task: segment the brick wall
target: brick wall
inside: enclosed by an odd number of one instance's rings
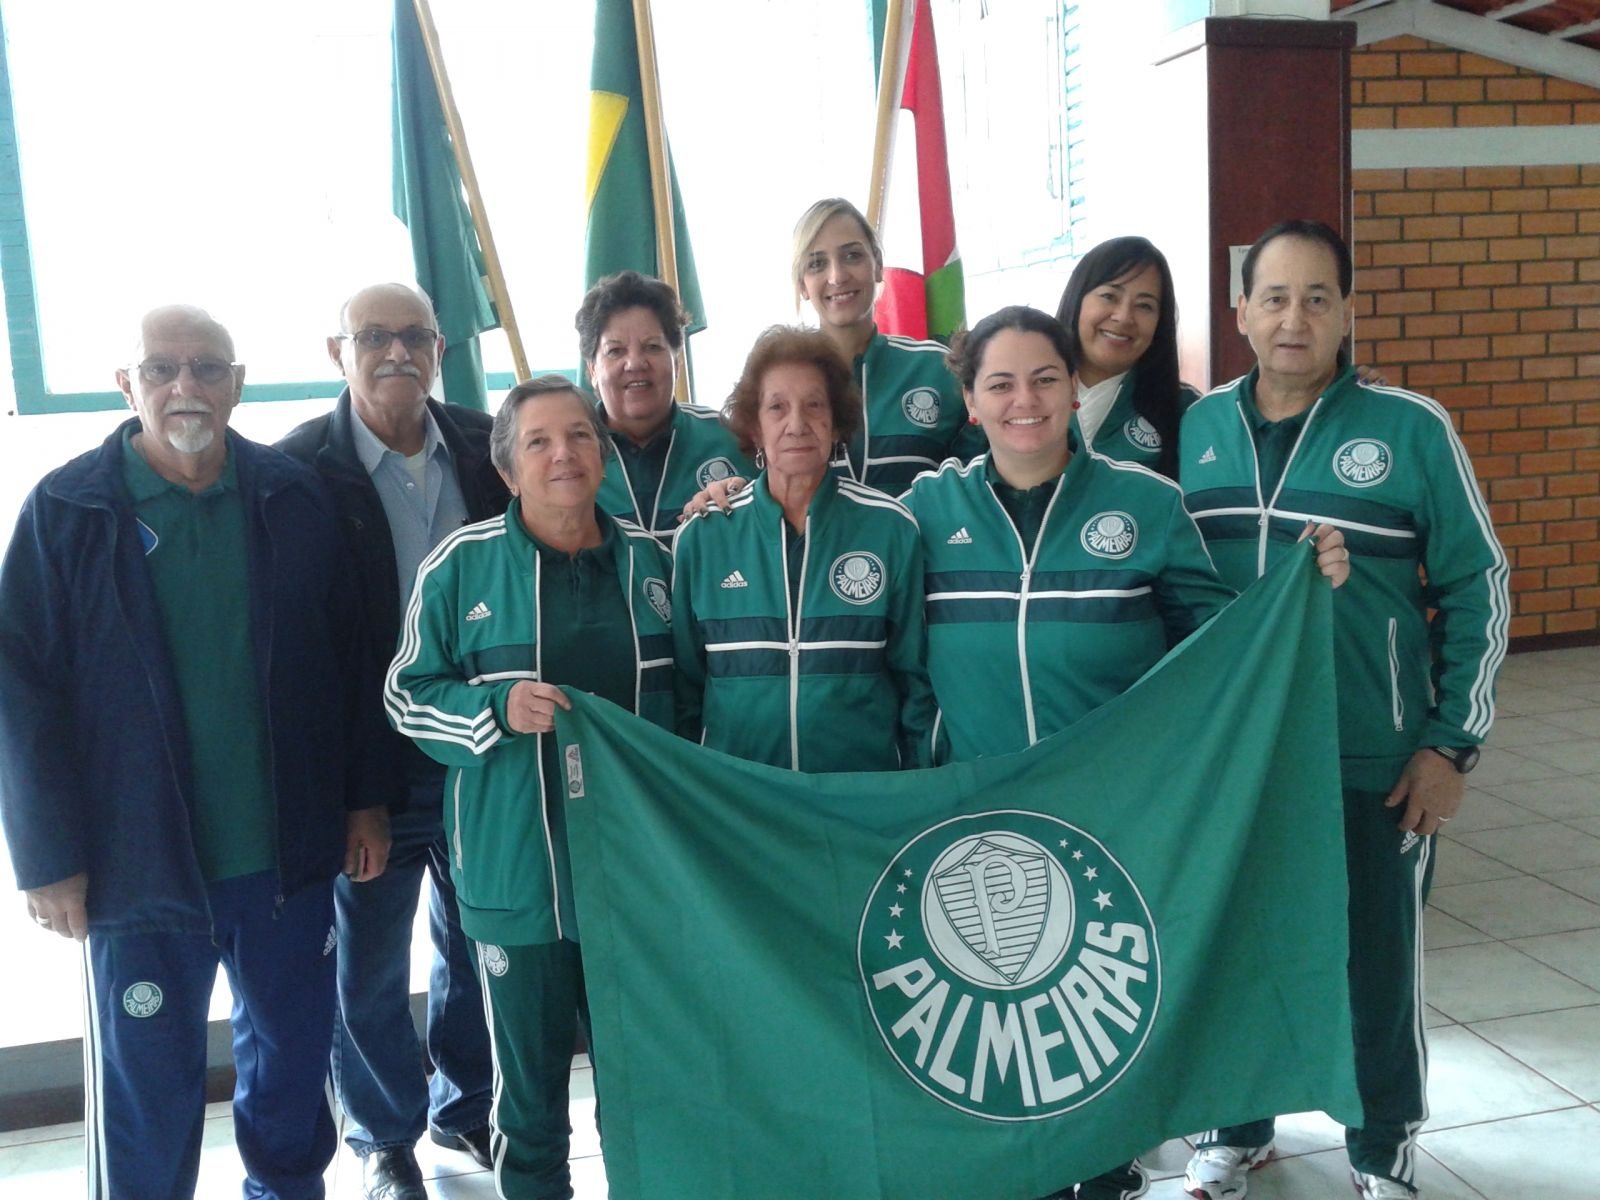
[[[1473,461],[1513,568],[1513,638],[1550,640],[1600,631],[1600,164],[1354,171],[1357,359],[1380,367],[1392,382],[1434,396],[1450,410]],[[1397,38],[1356,51],[1352,60],[1355,128],[1424,128],[1552,123],[1600,122],[1600,92],[1411,38]]]
[[[1600,124],[1600,91],[1471,53],[1461,52],[1414,37],[1399,37],[1358,49],[1352,56],[1352,129],[1435,128]]]

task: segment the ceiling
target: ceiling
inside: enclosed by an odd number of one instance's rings
[[[1600,82],[1600,0],[1331,0],[1331,16],[1356,22],[1359,45],[1408,34],[1595,86]]]

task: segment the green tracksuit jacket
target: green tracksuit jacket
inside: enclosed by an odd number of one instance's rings
[[[1126,373],[1109,410],[1096,433],[1092,451],[1120,461],[1135,463],[1155,470],[1162,447],[1161,435],[1133,407],[1133,389],[1136,378],[1137,366]],[[1180,382],[1180,406],[1186,411],[1201,395],[1196,388]]]
[[[506,696],[518,680],[540,680],[542,645],[562,632],[540,628],[541,570],[537,548],[522,526],[514,501],[509,513],[459,529],[439,544],[420,566],[383,691],[389,718],[395,728],[448,768],[444,797],[444,826],[464,930],[477,941],[521,945],[575,938],[569,866],[563,840],[552,835],[552,788],[565,788],[566,780],[547,780],[541,766],[544,734],[518,735],[504,725]],[[635,711],[658,725],[673,727],[673,665],[670,626],[670,560],[654,539],[636,527],[617,521],[611,542],[633,625],[616,633],[632,642],[635,667]]]
[[[1175,645],[1233,598],[1234,592],[1220,581],[1176,485],[1145,468],[1080,451],[1058,479],[1031,554],[994,491],[987,455],[963,467],[950,464],[917,480],[904,500],[917,520],[924,548],[929,673],[939,708],[934,740],[937,762],[958,761],[1021,750],[1067,726],[1126,689]]]
[[[1253,405],[1258,370],[1211,393],[1190,409],[1182,424],[1181,481],[1188,504],[1224,579],[1242,590],[1294,544],[1308,519],[1340,526],[1351,554],[1351,579],[1333,594],[1341,750],[1346,786],[1386,792],[1418,746],[1481,743],[1493,719],[1493,683],[1505,651],[1509,608],[1506,558],[1497,540],[1466,453],[1443,407],[1425,397],[1396,388],[1363,386],[1347,366],[1313,405],[1276,488],[1262,488],[1245,397]]]
[[[987,448],[981,429],[969,425],[959,383],[945,364],[946,347],[940,343],[875,333],[865,352],[854,360],[853,371],[864,400],[864,427],[851,442],[846,455],[834,461],[834,468],[853,480],[892,495],[903,492],[919,473],[934,469],[951,457],[964,462]]]
[[[653,533],[668,550],[678,527],[677,519],[685,504],[712,481],[737,475],[748,478],[754,473],[752,465],[739,449],[733,435],[723,426],[716,412],[699,406],[674,404],[665,463],[659,484],[653,494],[637,495],[619,454],[608,461],[597,504],[607,512]]]
[[[675,545],[673,586],[675,655],[680,683],[680,731],[705,745],[747,759],[803,771],[887,770],[914,765],[931,717],[932,703],[923,662],[922,559],[916,524],[898,501],[830,474],[818,489],[808,511],[797,577],[789,552],[796,538],[762,476],[732,501],[732,513],[700,515],[684,525]]]

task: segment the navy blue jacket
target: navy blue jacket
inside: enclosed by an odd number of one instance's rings
[[[190,756],[181,704],[123,472],[123,425],[100,446],[45,476],[28,497],[0,571],[0,811],[18,885],[29,890],[87,872],[89,928],[96,933],[211,930],[207,898],[190,831]],[[349,638],[351,589],[330,504],[316,475],[280,453],[227,433],[246,513],[253,644],[267,721],[277,821],[276,860],[280,898],[337,874],[345,851],[345,811],[382,802],[354,790],[360,766],[347,752],[355,706],[345,664],[357,647]]]
[[[331,412],[303,423],[275,444],[277,449],[314,468],[324,481],[336,511],[356,577],[360,631],[367,651],[359,669],[361,701],[377,718],[362,722],[363,756],[370,771],[362,786],[397,810],[405,808],[410,780],[437,780],[442,790],[445,769],[425,754],[410,739],[395,732],[383,716],[383,684],[399,638],[402,611],[410,597],[397,594],[394,544],[383,503],[356,450],[352,425],[355,419],[349,389],[344,389]],[[490,460],[489,444],[492,419],[487,413],[430,399],[426,402],[450,454],[470,524],[505,513],[510,494]]]

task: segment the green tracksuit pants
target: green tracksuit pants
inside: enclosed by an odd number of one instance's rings
[[[553,943],[517,946],[478,945],[477,963],[493,1049],[495,1096],[490,1118],[497,1193],[503,1200],[569,1200],[573,1196],[568,1161],[571,1128],[569,1116],[569,1081],[576,1033],[580,1028],[589,1041],[589,1016],[579,946],[563,939]]]
[[[1346,1130],[1347,1149],[1353,1169],[1414,1186],[1416,1136],[1427,1116],[1426,1091],[1427,1060],[1422,1003],[1421,918],[1433,875],[1434,838],[1411,839],[1396,828],[1403,809],[1384,807],[1385,793],[1344,789],[1346,846],[1349,881],[1349,977],[1357,1083],[1364,1110],[1364,1125]],[[1263,1146],[1273,1135],[1273,1118],[1203,1133],[1196,1145]]]

